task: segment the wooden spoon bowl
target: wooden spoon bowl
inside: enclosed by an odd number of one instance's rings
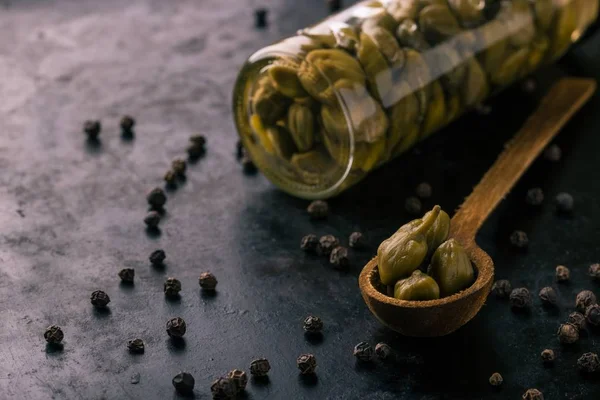
[[[596,89],[596,82],[590,79],[566,78],[555,84],[544,98],[539,107],[513,139],[506,145],[504,150],[451,220],[450,237],[455,238],[464,246],[476,270],[477,278],[473,285],[467,289],[448,297],[429,301],[404,301],[388,296],[378,289],[381,285],[377,265],[377,257],[373,258],[363,269],[359,277],[359,286],[366,304],[379,321],[393,330],[408,336],[425,337],[443,336],[456,330],[465,324],[477,314],[483,305],[490,291],[494,278],[494,265],[492,259],[475,242],[476,234],[489,215],[506,195],[530,165],[551,140],[568,121],[590,98]]]

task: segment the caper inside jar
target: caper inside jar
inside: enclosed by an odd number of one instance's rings
[[[310,199],[331,197],[363,179],[369,172],[406,151],[494,93],[562,55],[598,16],[599,0],[507,0],[485,1],[380,0],[362,2],[315,25],[253,54],[240,72],[234,92],[234,108],[236,124],[244,145],[257,165],[272,182],[293,195]]]

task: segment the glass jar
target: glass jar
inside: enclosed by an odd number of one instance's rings
[[[241,140],[255,163],[268,179],[288,193],[305,199],[326,198],[335,195],[361,180],[372,170],[399,155],[480,103],[492,94],[530,73],[543,64],[558,59],[597,18],[600,0],[381,0],[362,2],[290,37],[258,51],[249,58],[239,74],[234,91],[234,115]]]

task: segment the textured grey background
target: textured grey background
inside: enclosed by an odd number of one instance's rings
[[[478,241],[495,259],[499,275],[535,292],[552,282],[554,266],[560,262],[572,268],[573,283],[560,287],[561,308],[555,311],[543,309],[536,300],[530,314],[513,314],[505,303],[491,299],[474,321],[449,337],[430,340],[406,339],[378,325],[362,301],[356,281],[360,268],[375,252],[376,244],[409,218],[402,209],[403,200],[422,179],[434,183],[434,201],[451,210],[459,204],[534,106],[538,95],[524,95],[517,86],[492,101],[493,113],[486,117],[471,114],[332,202],[333,214],[326,222],[311,222],[305,214],[306,203],[280,193],[261,176],[244,176],[234,158],[236,136],[230,112],[231,88],[241,65],[250,52],[328,15],[323,0],[253,2],[230,0],[175,1],[1,0],[0,15],[0,399],[176,399],[170,380],[181,368],[195,374],[197,398],[209,398],[210,381],[234,368],[247,369],[252,358],[266,356],[273,364],[269,384],[248,384],[247,399],[516,399],[528,387],[540,387],[550,399],[591,399],[600,397],[599,382],[577,375],[574,362],[583,351],[600,350],[597,333],[591,332],[573,349],[561,349],[553,333],[573,308],[574,295],[583,288],[599,289],[585,276],[588,264],[599,261],[600,181],[597,177],[600,119],[597,98],[569,124],[559,139],[566,156],[557,166],[539,161],[485,226]],[[172,158],[183,155],[188,135],[199,132],[209,137],[207,158],[190,167],[187,182],[170,196],[160,236],[146,235],[142,221],[146,208],[144,193],[160,181]],[[305,256],[298,248],[299,239],[308,232],[337,234],[344,241],[355,228],[365,231],[372,246],[362,252],[351,252],[353,265],[348,273],[335,272],[320,258]],[[595,35],[557,66],[542,73],[539,94],[555,77],[568,73],[600,77],[600,35]],[[578,208],[572,217],[556,216],[550,200],[538,212],[522,208],[524,191],[535,184],[543,187],[549,199],[562,189],[574,193]],[[355,364],[351,348],[359,341],[388,341],[398,351],[395,360],[366,367]],[[189,323],[184,347],[174,345],[163,330],[167,318],[181,315]],[[326,328],[322,341],[310,341],[302,334],[301,321],[308,313],[321,316]],[[295,363],[297,355],[312,351],[319,361],[317,379],[300,379]],[[80,130],[83,120],[97,117],[104,123],[101,146],[88,146]],[[66,333],[64,351],[47,350],[42,335],[48,324],[60,324]],[[514,228],[526,229],[532,241],[529,253],[513,253],[505,241]],[[196,279],[203,270],[213,270],[219,280],[217,297],[202,296]],[[91,290],[105,289],[112,298],[109,314],[97,314],[88,302]],[[168,275],[183,280],[182,301],[166,302],[161,285]],[[125,112],[137,118],[136,140],[124,141],[118,133],[118,119]],[[263,32],[253,29],[253,8],[259,5],[269,6],[271,27]],[[166,269],[153,269],[146,260],[149,253],[160,246],[168,255]],[[120,287],[116,273],[125,266],[137,269],[134,288]],[[547,346],[560,352],[555,368],[543,368],[538,355]],[[130,356],[125,347],[126,340],[139,336],[146,341],[146,354]],[[507,380],[501,392],[491,390],[486,379],[496,370]],[[133,374],[141,374],[138,385],[129,383]]]

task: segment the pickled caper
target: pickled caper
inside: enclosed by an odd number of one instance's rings
[[[417,270],[412,273],[410,277],[400,280],[394,285],[394,298],[402,300],[415,301],[435,300],[440,298],[440,291],[439,286],[434,279],[419,270]]]
[[[474,282],[474,270],[470,260],[466,252],[459,242],[454,239],[449,240],[440,245],[433,255],[430,266],[428,271],[430,276],[438,283],[442,297],[449,296],[469,287]]]
[[[302,104],[295,103],[290,106],[288,111],[287,126],[294,142],[300,152],[304,152],[310,150],[313,146],[315,134],[315,118],[310,108]]]
[[[462,29],[448,6],[443,3],[429,5],[420,11],[418,19],[420,28],[426,38],[430,44],[436,44],[441,42],[460,33]]]
[[[295,62],[282,59],[274,62],[268,71],[271,79],[276,90],[288,97],[293,98],[300,98],[308,96],[308,94],[302,86],[298,77],[299,64]]]
[[[423,52],[427,50],[430,47],[415,21],[407,18],[400,23],[396,31],[396,37],[401,46],[410,47],[418,51]]]
[[[485,22],[484,9],[486,4],[485,0],[448,0],[448,3],[464,28],[473,28],[478,26]]]
[[[444,93],[441,84],[437,81],[432,84],[431,97],[426,115],[422,127],[422,137],[427,137],[443,126],[445,122],[446,114],[446,103]]]

